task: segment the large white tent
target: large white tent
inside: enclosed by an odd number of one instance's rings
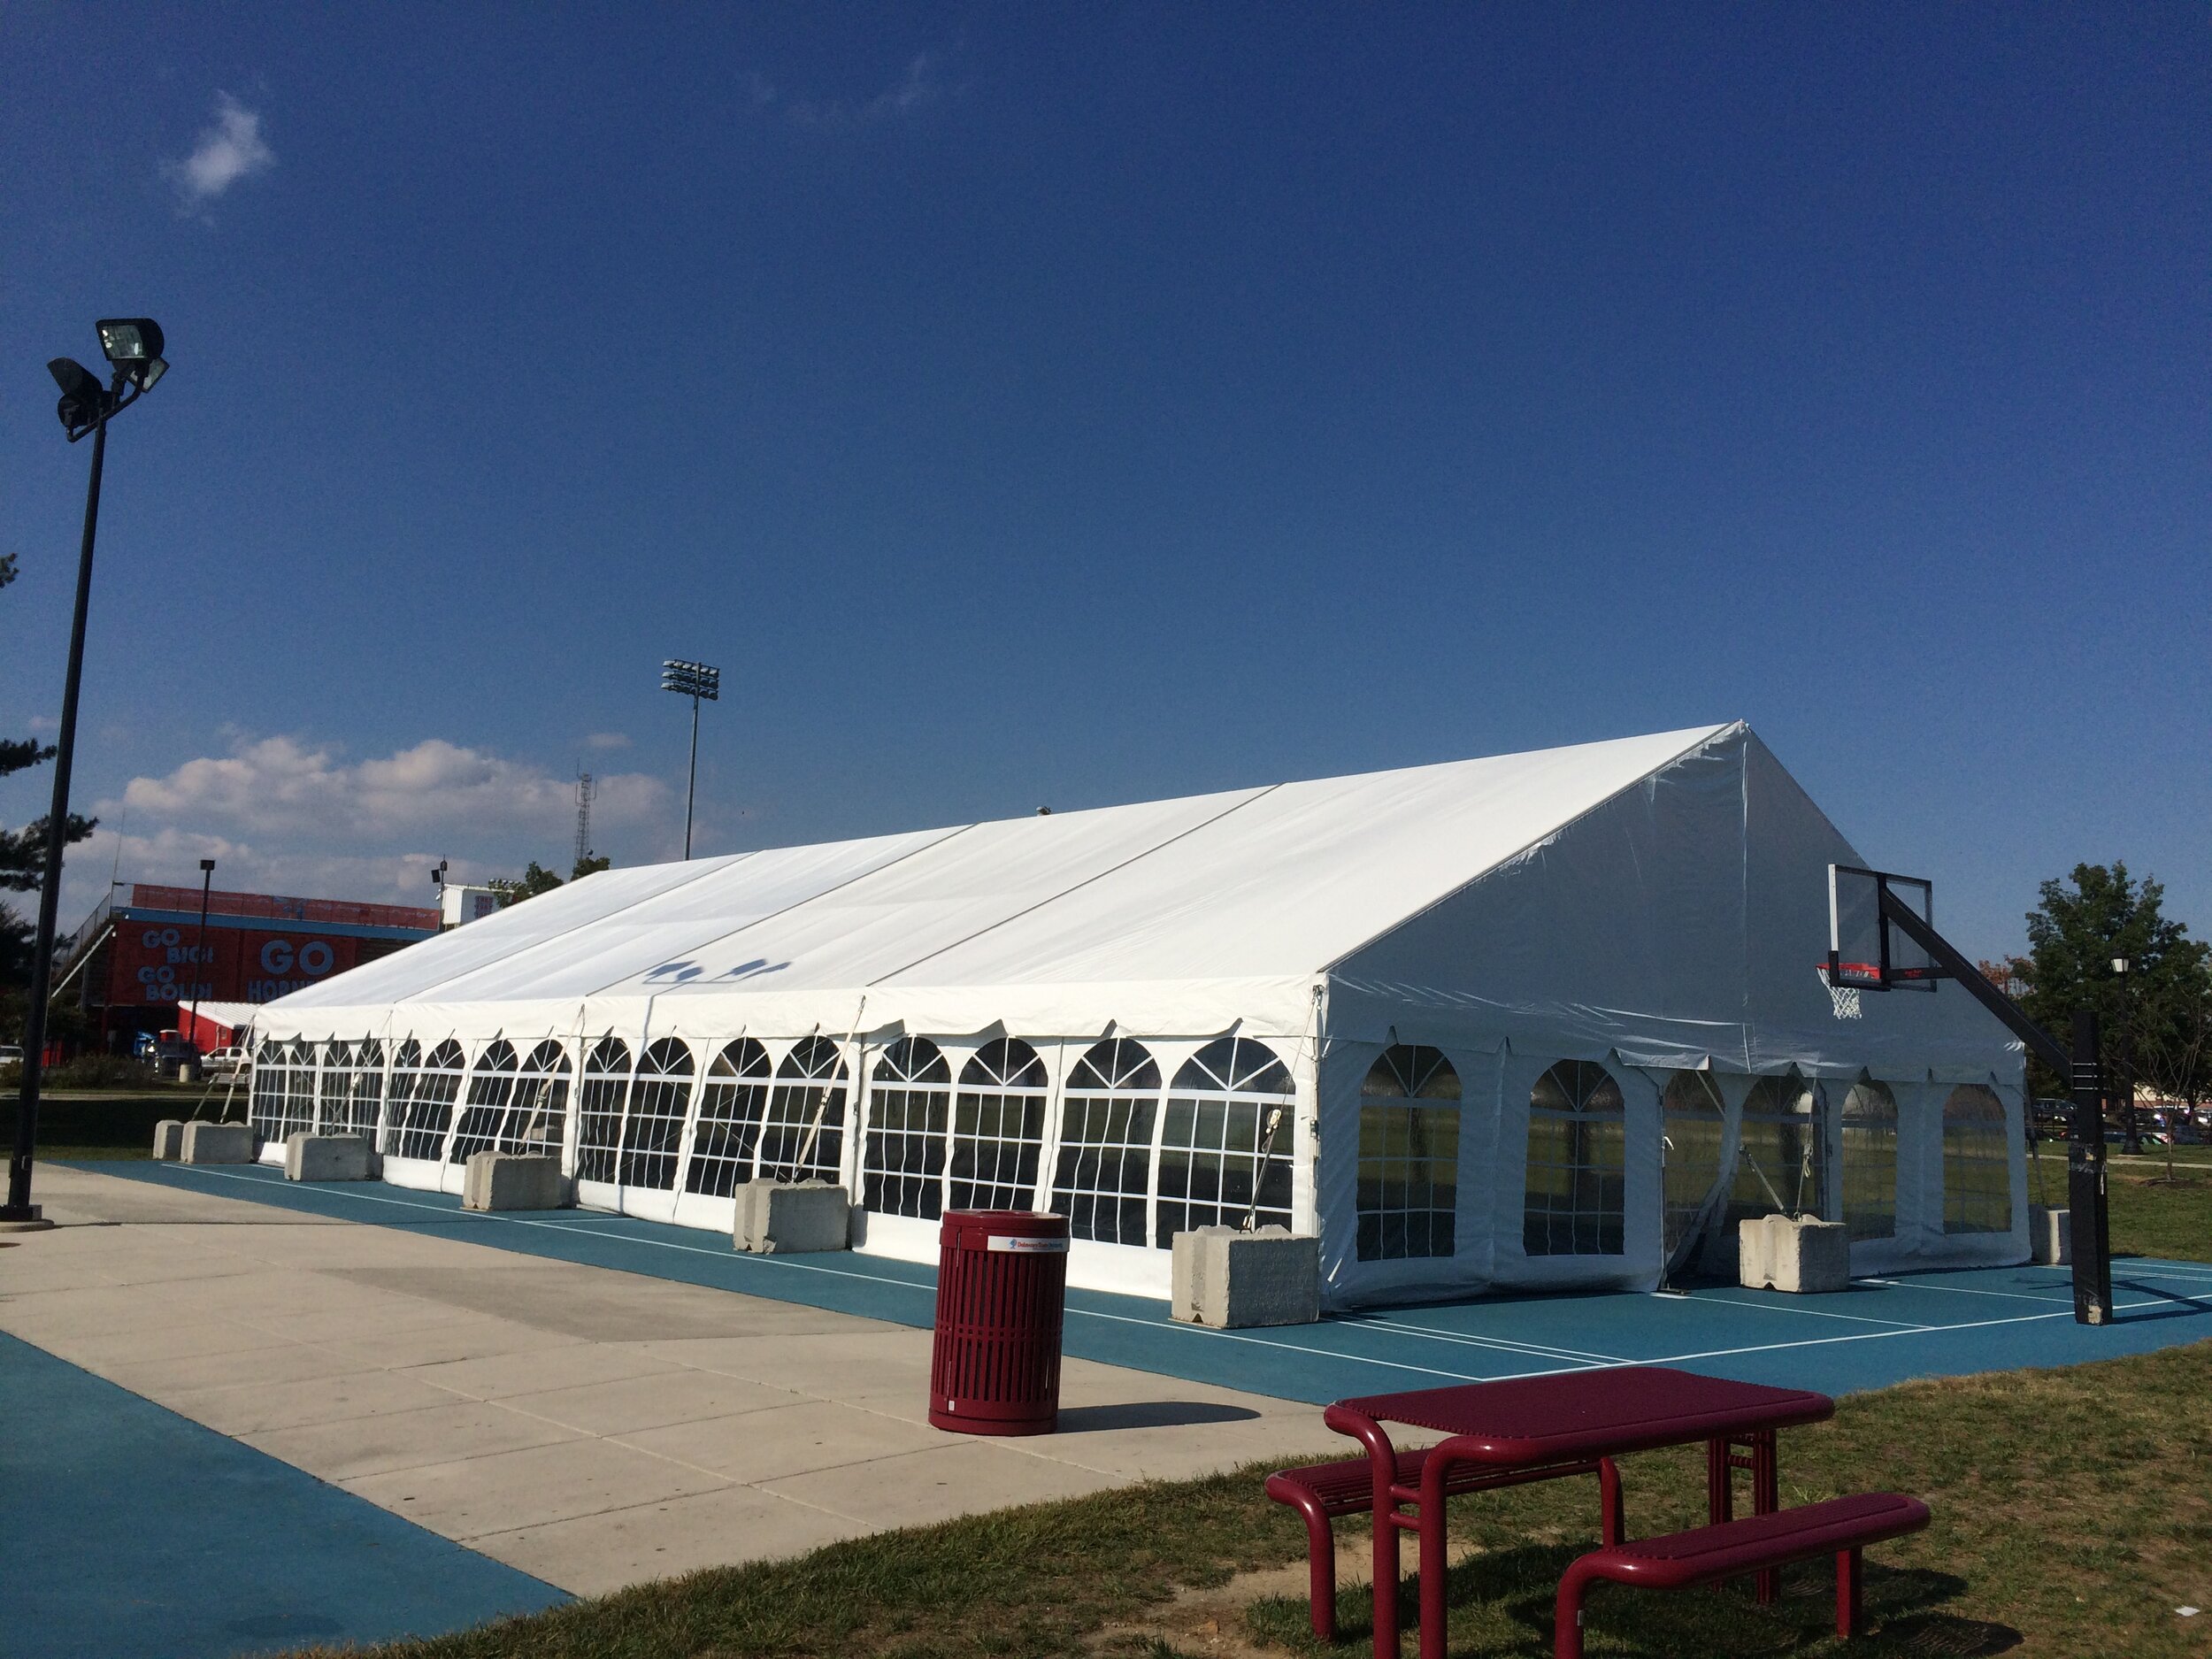
[[[1961,994],[1867,995],[1862,1018],[1842,1018],[1815,968],[1826,949],[1826,865],[1863,861],[1741,723],[1582,746],[601,873],[272,1003],[260,1012],[252,1112],[273,1155],[301,1126],[373,1133],[390,1182],[457,1190],[466,1156],[488,1147],[558,1151],[585,1205],[727,1231],[737,1185],[757,1177],[826,1177],[852,1190],[856,1248],[933,1260],[937,1215],[952,1207],[1053,1208],[1071,1217],[1071,1282],[1164,1295],[1171,1233],[1220,1220],[1318,1232],[1329,1305],[1530,1286],[1649,1286],[1697,1258],[1724,1265],[1735,1217],[1790,1208],[1849,1222],[1856,1271],[2026,1259],[2021,1051]]]

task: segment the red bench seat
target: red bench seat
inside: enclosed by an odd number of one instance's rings
[[[1333,1520],[1339,1516],[1372,1512],[1374,1505],[1374,1477],[1369,1458],[1363,1457],[1282,1471],[1266,1478],[1267,1495],[1298,1510],[1309,1533],[1310,1620],[1315,1634],[1325,1642],[1336,1640],[1336,1574]],[[1598,1473],[1603,1491],[1603,1536],[1609,1544],[1621,1537],[1621,1503],[1617,1474],[1609,1457],[1505,1472],[1477,1464],[1463,1463],[1452,1468],[1444,1484],[1447,1496],[1571,1475]],[[1403,1500],[1415,1501],[1428,1454],[1425,1448],[1398,1451],[1395,1483]]]
[[[1837,1570],[1837,1633],[1841,1639],[1856,1635],[1861,1621],[1861,1550],[1866,1545],[1923,1529],[1931,1520],[1927,1505],[1907,1495],[1878,1493],[1857,1494],[1631,1542],[1617,1543],[1583,1555],[1570,1566],[1558,1588],[1555,1645],[1556,1659],[1583,1659],[1583,1602],[1589,1586],[1601,1580],[1647,1588],[1679,1588],[1709,1584],[1833,1553]]]

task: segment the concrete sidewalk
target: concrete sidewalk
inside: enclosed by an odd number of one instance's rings
[[[548,1583],[586,1594],[709,1565],[791,1555],[840,1538],[1147,1479],[1182,1478],[1264,1457],[1340,1456],[1345,1448],[1308,1405],[1076,1359],[1064,1365],[1061,1433],[1014,1441],[944,1433],[926,1424],[929,1333],[907,1326],[596,1267],[528,1257],[456,1239],[365,1225],[48,1164],[40,1169],[40,1197],[62,1226],[0,1254],[0,1330]]]

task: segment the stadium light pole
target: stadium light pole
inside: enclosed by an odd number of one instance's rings
[[[211,857],[199,860],[199,866],[203,872],[203,896],[195,949],[191,1030],[190,1040],[196,1048],[199,1046],[198,1010],[201,1000],[202,977],[207,964],[204,942],[211,887],[211,877],[217,861]]]
[[[687,779],[684,859],[688,862],[691,851],[700,701],[718,701],[719,668],[696,662],[672,659],[664,662],[661,689],[692,697],[690,757]]]
[[[31,1202],[32,1172],[46,1041],[48,1010],[93,559],[108,423],[141,397],[166,373],[163,332],[152,319],[102,319],[96,326],[112,373],[108,386],[73,359],[55,358],[47,365],[61,393],[56,411],[71,443],[88,434],[94,438],[63,699],[57,740],[52,793],[40,881],[41,895],[26,1019],[19,1101],[4,1204],[0,1204],[0,1229],[19,1230],[46,1225],[40,1207]]]

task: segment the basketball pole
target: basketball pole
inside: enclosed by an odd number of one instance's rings
[[[2076,1322],[2096,1326],[2110,1323],[2112,1311],[2108,1215],[2102,1112],[2104,1085],[2096,1017],[2087,1010],[2075,1012],[2071,1052],[2063,1048],[1883,881],[1877,879],[1879,914],[1927,955],[1939,973],[1958,982],[2053,1071],[2070,1081],[2072,1106],[2069,1148],[2069,1242]]]

